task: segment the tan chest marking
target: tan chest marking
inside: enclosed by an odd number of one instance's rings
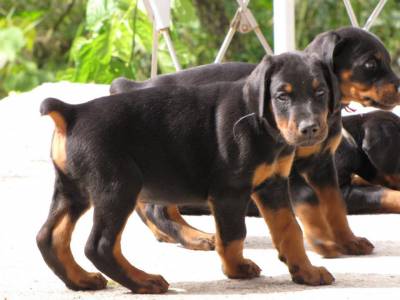
[[[252,186],[255,187],[259,185],[269,178],[276,174],[285,177],[289,175],[294,158],[294,154],[290,154],[290,155],[282,157],[272,164],[262,163],[255,169],[252,181]]]
[[[296,150],[296,156],[299,157],[307,157],[320,152],[321,150],[322,144],[318,144],[316,145],[304,147],[298,147]]]
[[[294,153],[290,154],[290,155],[280,158],[277,163],[276,170],[277,174],[284,177],[288,177],[290,173],[293,162],[295,156]]]
[[[340,133],[334,137],[330,139],[328,145],[327,144],[326,148],[327,150],[328,148],[333,155],[336,151],[342,139],[342,134]]]
[[[265,163],[258,165],[254,173],[252,181],[252,186],[255,187],[259,185],[274,174],[275,168],[274,164],[271,165],[266,163]]]

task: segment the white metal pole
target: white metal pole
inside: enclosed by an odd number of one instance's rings
[[[269,55],[273,55],[273,52],[267,41],[264,36],[260,28],[259,27],[255,27],[257,28],[254,28],[254,31],[267,54]]]
[[[388,0],[380,0],[380,1],[368,19],[366,23],[363,28],[364,29],[368,31],[369,31],[370,27],[372,26],[376,19],[379,15],[385,5],[387,1]]]
[[[294,16],[295,8],[295,0],[273,0],[273,12],[274,34],[274,53],[279,54],[287,51],[291,51],[295,50],[295,14]]]
[[[180,71],[181,69],[181,67],[177,57],[176,54],[174,47],[169,34],[169,30],[166,28],[164,29],[162,29],[161,32],[166,42],[167,47],[174,65],[176,71]]]
[[[236,30],[232,27],[230,27],[228,33],[225,38],[221,47],[215,59],[214,63],[221,63],[222,60],[225,55],[225,54],[234,35]]]
[[[352,25],[354,27],[360,27],[358,21],[356,17],[353,9],[351,5],[350,0],[343,0],[349,17]]]
[[[153,24],[153,41],[152,48],[151,67],[151,78],[153,78],[157,76],[158,67],[157,62],[158,64],[158,45],[159,33],[156,27],[156,25],[154,21]]]

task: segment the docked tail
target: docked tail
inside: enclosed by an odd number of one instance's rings
[[[73,116],[73,112],[72,105],[65,103],[55,98],[47,98],[41,103],[40,110],[41,115],[49,115],[55,123],[57,131],[58,130],[65,133],[67,128],[70,123]]]

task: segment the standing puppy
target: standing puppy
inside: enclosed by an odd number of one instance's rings
[[[250,196],[255,199],[270,229],[273,240],[281,259],[286,262],[294,282],[312,285],[330,284],[334,279],[326,269],[312,266],[305,253],[301,231],[292,212],[288,191],[288,179],[296,145],[311,147],[324,141],[328,133],[328,115],[338,112],[337,97],[331,83],[335,80],[329,68],[315,57],[297,53],[264,58],[246,81],[216,84],[198,87],[160,87],[100,98],[80,105],[70,105],[53,98],[46,99],[41,106],[41,114],[50,116],[56,124],[51,150],[56,173],[55,189],[49,216],[37,236],[38,245],[44,259],[51,269],[72,289],[103,289],[107,282],[99,273],[88,273],[75,262],[69,246],[74,224],[91,205],[94,209],[93,227],[84,252],[101,272],[136,293],[160,293],[168,291],[168,284],[161,276],[148,274],[134,267],[126,260],[121,251],[121,236],[127,220],[138,201],[163,204],[210,203],[216,223],[216,249],[222,259],[223,271],[229,278],[251,278],[259,276],[261,270],[254,262],[243,257],[243,243],[246,235],[245,216]],[[268,178],[280,186],[283,195],[278,199],[268,197]],[[313,130],[305,130],[309,124],[313,124]]]
[[[347,222],[345,205],[340,192],[333,156],[341,137],[340,131],[341,125],[340,114],[330,116],[329,148],[318,145],[314,147],[299,147],[296,153],[295,166],[290,178],[294,207],[304,226],[307,239],[317,252],[326,257],[333,257],[343,254],[369,254],[373,249],[372,244],[365,239],[356,237],[352,232]],[[390,109],[395,105],[400,103],[399,79],[390,68],[390,57],[383,45],[375,36],[361,29],[350,27],[319,34],[305,51],[316,54],[332,67],[336,76],[339,79],[342,105],[347,105],[351,99],[357,101],[364,105]],[[214,242],[212,236],[190,227],[181,217],[176,206],[165,206],[141,204],[137,210],[143,219],[152,229],[158,239],[171,242],[180,242],[187,248],[208,250],[213,248]],[[143,82],[135,82],[124,79],[117,79],[111,86],[112,93],[174,83],[184,85],[193,83],[202,84],[217,80],[226,81],[246,77],[255,65],[238,63],[208,65],[186,70],[173,74],[165,75]],[[318,194],[313,200],[306,196],[305,190]]]

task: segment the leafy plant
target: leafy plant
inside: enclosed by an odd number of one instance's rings
[[[141,80],[149,77],[150,71],[152,39],[152,25],[143,6],[142,0],[1,0],[0,8],[0,99],[11,91],[26,91],[45,81],[68,80],[78,82],[110,83],[115,77],[124,76]],[[212,62],[229,28],[229,24],[237,8],[237,3],[233,0],[216,1],[212,0],[172,0],[172,16],[171,37],[179,60],[183,68]],[[342,1],[334,0],[296,0],[296,46],[301,50],[320,32],[350,24]],[[371,31],[380,37],[393,57],[393,65],[399,72],[400,56],[399,38],[400,34],[400,0],[389,0]],[[233,61],[258,62],[265,52],[253,33],[245,34],[236,33],[226,56],[226,60]],[[249,6],[256,18],[266,38],[273,48],[273,29],[272,0],[252,0]],[[365,22],[378,1],[352,0],[353,6],[361,25]],[[158,63],[159,73],[173,72],[174,68],[164,41],[160,37]]]

